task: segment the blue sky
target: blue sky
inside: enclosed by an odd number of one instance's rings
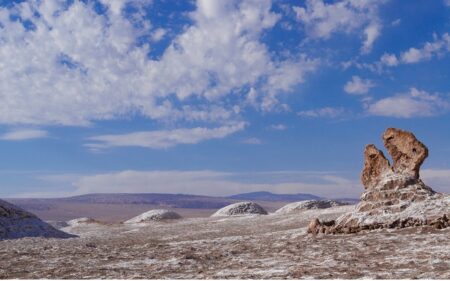
[[[374,143],[381,148],[381,135],[387,127],[397,127],[412,131],[430,148],[430,155],[424,165],[422,176],[436,190],[450,192],[450,1],[351,0],[331,1],[314,0],[300,1],[275,0],[221,1],[216,0],[176,1],[151,0],[147,1],[47,1],[0,1],[0,197],[55,197],[97,192],[158,192],[224,195],[261,190],[283,193],[311,193],[327,197],[358,197],[362,190],[359,177],[363,161],[362,152],[366,144]]]

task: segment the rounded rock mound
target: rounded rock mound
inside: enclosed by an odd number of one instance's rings
[[[183,217],[177,213],[176,212],[164,209],[157,209],[155,210],[151,210],[124,222],[125,224],[144,223],[154,221],[160,221],[177,219],[181,219]]]
[[[229,216],[250,215],[266,215],[268,214],[266,210],[264,208],[257,204],[253,202],[240,202],[238,203],[232,204],[220,209],[211,216],[212,217],[224,217]]]
[[[75,226],[86,225],[90,224],[99,223],[98,221],[92,218],[88,217],[80,217],[82,218],[77,218],[66,222],[67,225],[70,226],[74,227]]]
[[[54,227],[38,218],[37,216],[7,202],[0,200],[0,240],[9,239],[15,239],[27,237],[63,238],[67,238],[76,237],[76,236],[63,232],[54,228]]]
[[[315,209],[323,209],[340,206],[349,205],[348,203],[338,202],[340,201],[326,200],[308,200],[304,201],[296,202],[288,204],[283,207],[282,207],[275,212],[275,214],[286,214],[288,213],[301,211]]]

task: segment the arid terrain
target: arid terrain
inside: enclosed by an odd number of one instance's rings
[[[154,222],[142,225],[106,224],[88,224],[66,228],[62,230],[79,235],[79,238],[61,239],[28,238],[0,241],[0,278],[7,278],[200,278],[434,278],[450,279],[450,229],[437,230],[433,228],[423,227],[392,230],[386,229],[347,235],[317,235],[306,234],[306,228],[311,218],[332,219],[354,208],[354,206],[343,206],[320,210],[309,210],[285,214],[274,214],[255,216],[200,218],[190,218],[168,222]]]

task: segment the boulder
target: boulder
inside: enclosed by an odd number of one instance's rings
[[[221,209],[214,213],[211,217],[236,216],[241,215],[266,215],[268,214],[266,210],[259,205],[253,202],[240,202],[238,203],[232,204],[225,207]]]
[[[364,166],[361,177],[365,190],[361,196],[359,204],[355,206],[355,211],[342,215],[334,222],[312,221],[307,232],[314,233],[353,233],[363,230],[368,230],[384,228],[398,228],[427,225],[442,228],[449,226],[448,218],[450,217],[450,195],[436,193],[420,179],[420,167],[428,155],[428,148],[415,138],[414,134],[399,129],[389,128],[382,136],[385,146],[393,160],[392,166],[382,152],[373,145],[366,146],[364,153]]]
[[[179,219],[183,218],[177,213],[169,210],[163,209],[158,209],[154,210],[151,210],[124,222],[125,224],[146,223],[146,222],[159,221],[178,219]]]
[[[75,236],[58,230],[49,224],[43,221],[33,214],[26,211],[10,203],[0,200],[0,240],[9,239],[14,239],[28,237],[62,238],[66,238],[77,237]]]

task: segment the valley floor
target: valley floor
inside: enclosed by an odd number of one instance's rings
[[[312,236],[306,234],[306,226],[313,217],[325,219],[335,218],[353,207],[346,206],[321,210],[311,210],[292,214],[226,218],[193,218],[170,222],[163,222],[138,226],[117,224],[111,225],[101,225],[93,224],[65,229],[81,237],[65,240],[34,238],[0,241],[0,278],[137,278],[205,279],[218,278],[260,279],[293,278],[397,278],[439,278],[450,279],[450,229],[412,228],[400,230],[384,230],[348,235]]]

